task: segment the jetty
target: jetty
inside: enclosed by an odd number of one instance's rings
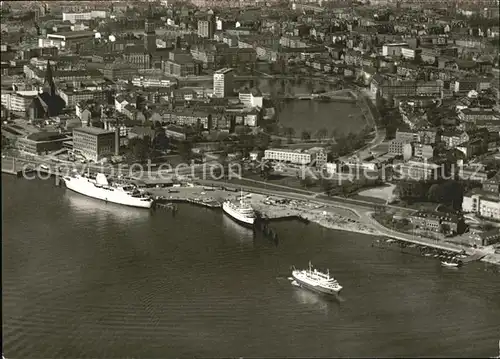
[[[476,261],[480,261],[482,259],[486,256],[486,254],[480,253],[475,253],[461,259],[461,262],[465,264],[468,263]]]
[[[188,203],[214,209],[222,208],[222,203],[214,199],[208,198],[173,198],[159,197],[158,200],[165,202],[157,204],[161,206],[166,206],[173,203]]]
[[[2,173],[11,175],[15,175],[19,177],[22,175],[22,171],[20,171],[13,169],[9,169],[2,167]]]

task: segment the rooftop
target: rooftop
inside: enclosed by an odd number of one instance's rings
[[[27,139],[39,142],[59,140],[64,138],[67,136],[62,135],[58,132],[49,132],[39,131],[41,132],[36,132],[31,134],[27,136]]]
[[[115,133],[112,131],[104,130],[104,129],[96,127],[85,127],[81,128],[76,128],[72,131],[74,132],[76,131],[77,132],[95,135],[99,135],[104,134]]]
[[[230,72],[234,70],[231,68],[224,68],[220,69],[214,72],[217,74],[225,74]]]
[[[63,37],[67,39],[70,38],[89,37],[93,37],[95,32],[91,31],[71,31],[69,32],[59,32],[55,33],[47,34],[47,38],[48,36],[55,37]]]

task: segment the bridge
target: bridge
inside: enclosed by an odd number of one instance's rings
[[[354,103],[358,101],[358,97],[353,91],[349,90],[336,90],[317,94],[299,94],[281,95],[275,96],[275,98],[282,99],[290,100],[294,99],[301,100],[313,100],[317,99],[320,100],[324,100],[324,99],[333,101],[342,102]],[[271,93],[265,92],[267,93],[262,93],[264,97],[271,98]]]

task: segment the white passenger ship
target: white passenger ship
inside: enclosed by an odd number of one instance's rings
[[[315,269],[313,270],[310,261],[308,270],[298,270],[294,268],[292,272],[292,276],[295,281],[301,286],[305,288],[309,289],[315,292],[325,294],[335,294],[341,291],[343,287],[332,276],[331,278],[328,270],[326,274],[319,271]]]
[[[71,175],[63,177],[63,179],[67,188],[81,194],[94,198],[118,204],[135,207],[146,208],[151,208],[154,201],[150,196],[145,195],[138,191],[136,187],[132,185],[110,184],[105,175],[101,173],[97,174],[96,179],[92,178],[88,175],[80,175],[75,173]]]
[[[248,226],[253,226],[255,221],[256,216],[255,211],[252,206],[245,202],[243,195],[240,195],[240,198],[238,202],[233,202],[229,200],[223,202],[223,211],[233,219],[243,225]]]

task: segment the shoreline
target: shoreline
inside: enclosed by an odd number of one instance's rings
[[[400,233],[385,227],[374,219],[370,212],[364,211],[349,204],[343,205],[327,204],[318,202],[313,199],[295,199],[288,197],[286,193],[279,192],[272,195],[259,194],[257,188],[255,192],[246,189],[245,193],[250,195],[252,206],[268,220],[298,220],[304,222],[312,222],[325,228],[393,239],[399,241],[406,242],[446,251],[459,252],[465,250],[467,254],[481,253],[485,255],[480,261],[500,266],[500,255],[482,250],[476,250],[466,247],[444,242],[440,243],[423,237],[411,238],[406,233]],[[155,197],[161,198],[161,202],[181,202],[213,209],[221,208],[214,203],[221,203],[227,199],[237,198],[239,193],[226,191],[218,189],[212,190],[207,190],[202,187],[184,187],[176,188],[177,192],[171,192],[166,188],[151,188],[147,190]],[[288,202],[286,204],[264,203],[270,197]]]
[[[371,212],[362,212],[349,206],[326,205],[312,200],[303,200],[291,199],[282,193],[270,196],[245,190],[245,194],[251,195],[249,200],[254,208],[267,220],[273,221],[297,220],[302,222],[313,223],[328,229],[350,232],[379,237],[390,238],[397,241],[415,244],[444,251],[459,253],[464,250],[469,255],[480,253],[486,254],[480,261],[491,264],[500,265],[500,256],[493,253],[489,253],[445,242],[439,242],[423,237],[412,237],[404,233],[399,233],[385,227],[379,223],[371,216]],[[203,201],[222,201],[238,197],[239,193],[217,190],[204,192],[203,187],[181,187],[177,193],[170,193],[165,189],[150,189],[154,194],[163,195],[166,201],[191,203],[204,205]],[[275,200],[284,200],[288,203],[272,203],[267,200],[271,197]]]

